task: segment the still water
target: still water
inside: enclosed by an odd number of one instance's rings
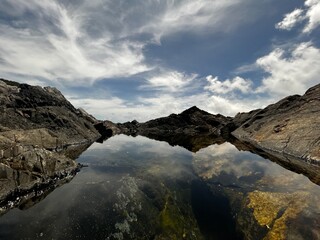
[[[141,136],[135,137],[119,135],[109,139],[102,144],[95,143],[79,157],[78,162],[88,165],[77,174],[72,181],[57,188],[43,200],[29,208],[23,210],[13,209],[0,218],[0,239],[170,239],[320,239],[320,187],[304,176],[285,169],[277,164],[252,153],[240,151],[230,143],[210,146],[193,153],[181,147],[172,147],[168,143],[156,141]]]

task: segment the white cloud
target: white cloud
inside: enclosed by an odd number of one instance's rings
[[[269,98],[261,97],[257,96],[253,96],[250,98],[233,97],[212,95],[207,99],[206,104],[208,105],[202,105],[203,109],[207,109],[207,111],[208,111],[215,114],[222,114],[226,116],[234,116],[238,113],[241,112],[247,112],[256,109],[265,107],[270,104],[273,103],[273,99]]]
[[[320,25],[320,1],[316,0],[307,0],[305,3],[305,4],[308,9],[306,15],[308,19],[308,22],[306,26],[303,31],[306,32],[310,32],[316,28]]]
[[[160,43],[161,37],[175,32],[184,31],[200,31],[209,29],[219,31],[228,31],[244,21],[243,15],[238,10],[239,15],[232,11],[240,5],[246,4],[243,1],[239,0],[211,1],[213,0],[196,0],[198,1],[190,0],[178,1],[166,0],[165,3],[164,10],[159,17],[155,18],[146,25],[141,26],[140,31],[152,33],[156,42]]]
[[[162,108],[162,104],[158,105],[157,104],[135,103],[130,102],[120,98],[114,97],[107,99],[84,98],[72,97],[68,97],[71,103],[76,107],[80,107],[84,109],[89,113],[93,115],[98,119],[103,120],[110,120],[114,122],[123,122],[130,121],[135,119],[139,121],[145,121],[157,117],[163,116],[162,113],[165,113],[161,110]]]
[[[224,81],[219,81],[218,77],[214,77],[210,75],[206,77],[206,79],[209,83],[210,84],[204,88],[214,93],[223,94],[229,93],[237,90],[243,93],[249,93],[251,90],[252,81],[244,79],[238,76],[232,79],[228,79]]]
[[[166,69],[162,69],[162,71],[160,74],[152,76],[153,77],[146,77],[147,84],[145,85],[141,85],[140,88],[143,89],[154,89],[163,91],[168,92],[178,92],[183,90],[191,84],[198,76],[197,74],[188,74],[170,70]]]
[[[292,94],[302,94],[310,87],[319,83],[320,69],[320,49],[316,48],[309,42],[305,42],[294,47],[293,49],[286,51],[280,48],[276,49],[267,55],[258,59],[256,63],[261,68],[269,75],[262,80],[262,86],[257,90],[260,92],[266,92],[273,96],[282,97]]]
[[[284,19],[280,22],[276,24],[276,28],[286,30],[290,30],[298,23],[304,20],[305,18],[305,16],[303,16],[303,10],[301,9],[295,9],[294,11],[285,15]]]
[[[305,9],[296,9],[290,13],[286,14],[284,17],[284,19],[280,22],[276,24],[276,28],[286,30],[291,30],[296,24],[305,20],[306,20],[306,24],[303,30],[304,33],[310,33],[320,25],[320,1],[316,0],[306,0],[304,6],[305,4]]]
[[[41,1],[33,0],[28,1],[18,0],[14,1],[4,0],[0,2],[0,13],[8,16],[8,21],[0,24],[0,71],[7,76],[30,76],[36,79],[44,79],[61,83],[77,85],[105,78],[127,77],[155,68],[147,64],[144,55],[144,47],[154,41],[159,41],[162,36],[185,30],[192,32],[211,29],[217,31],[224,31],[237,25],[244,19],[242,13],[229,15],[228,12],[242,5],[240,0],[215,1],[207,0],[192,0],[178,1],[168,0],[160,1],[144,0],[128,1],[124,0],[114,1],[95,0],[91,1],[80,1],[75,4],[71,2],[45,0]],[[144,39],[138,38],[143,35]]]
[[[104,35],[97,38],[91,36],[85,33],[83,29],[86,24],[86,20],[80,13],[68,11],[66,8],[54,1],[33,1],[17,1],[11,3],[17,12],[16,15],[20,13],[22,15],[29,11],[34,14],[34,18],[22,23],[23,27],[19,27],[8,25],[0,25],[0,55],[4,63],[0,65],[0,70],[8,75],[8,73],[26,75],[53,80],[61,79],[76,85],[82,82],[90,81],[101,78],[120,77],[128,76],[148,70],[150,69],[144,62],[144,57],[142,52],[144,44],[127,40],[123,41],[114,42],[110,36]]]
[[[130,121],[135,119],[141,122],[170,115],[172,113],[179,113],[195,105],[204,110],[214,114],[222,114],[228,116],[233,116],[239,112],[243,112],[258,108],[264,107],[272,103],[272,99],[268,98],[244,98],[212,95],[205,92],[204,93],[185,96],[176,96],[173,94],[161,94],[150,97],[140,97],[133,103],[133,102],[118,98],[102,99],[68,97],[71,103],[77,107],[81,107],[91,114],[102,120],[108,119],[114,122],[123,122]]]

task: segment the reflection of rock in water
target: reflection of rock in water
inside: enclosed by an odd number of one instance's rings
[[[0,163],[0,206],[4,212],[12,208],[19,206],[24,202],[31,199],[37,199],[39,202],[44,192],[48,193],[53,190],[56,186],[60,185],[72,179],[81,166],[71,159],[65,156],[77,158],[84,150],[88,148],[90,144],[86,144],[72,145],[61,150],[62,152],[49,151],[44,149],[31,146],[26,146],[16,145],[12,147],[12,153],[1,159],[2,163]]]
[[[225,142],[226,140],[222,137],[218,136],[214,134],[188,134],[181,132],[183,133],[173,133],[167,132],[163,131],[165,132],[147,132],[140,134],[154,140],[169,142],[168,143],[172,146],[180,146],[192,152],[196,152],[203,148],[207,147],[213,144],[221,144]]]
[[[301,160],[301,159],[288,155],[278,153],[273,151],[263,150],[260,149],[253,146],[248,143],[245,143],[235,140],[231,143],[238,148],[237,149],[244,151],[248,151],[261,156],[266,159],[268,159],[272,161],[289,170],[299,174],[302,174],[307,177],[314,183],[318,185],[320,185],[320,167],[319,163],[313,162],[306,162]]]
[[[27,182],[23,183],[22,181],[27,179],[14,179],[21,184],[16,188],[11,190],[10,194],[7,194],[5,198],[0,202],[0,215],[7,213],[10,209],[14,208],[18,208],[22,210],[28,209],[41,201],[53,191],[58,187],[71,181],[76,174],[78,169],[73,170],[65,171],[46,179],[37,179],[37,183],[31,182],[33,183]],[[30,188],[19,188],[19,186],[24,186],[29,184]],[[16,174],[18,177],[23,175],[23,173],[17,171]],[[2,181],[3,184],[12,180],[8,180],[6,181]]]

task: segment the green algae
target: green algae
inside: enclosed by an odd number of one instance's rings
[[[171,239],[175,240],[184,239],[203,239],[192,211],[192,207],[184,202],[186,193],[188,195],[190,194],[189,190],[186,192],[181,191],[177,192],[168,190],[165,199],[165,203],[163,208],[159,215],[159,220],[160,224],[161,234],[156,237],[157,240],[162,239]]]

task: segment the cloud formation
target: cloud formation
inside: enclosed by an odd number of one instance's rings
[[[219,80],[218,77],[214,77],[210,75],[206,77],[206,79],[209,83],[209,85],[205,87],[205,89],[218,94],[224,94],[235,91],[239,91],[243,93],[249,93],[251,90],[252,81],[244,79],[238,76],[230,80],[231,79],[229,79],[222,81]]]
[[[162,6],[164,10],[159,16],[140,28],[140,32],[147,32],[153,34],[153,41],[160,43],[161,37],[174,33],[189,30],[201,32],[209,29],[216,31],[227,31],[231,28],[233,28],[238,25],[241,21],[240,15],[234,14],[232,17],[229,13],[241,4],[246,4],[240,0],[212,1],[210,0],[186,0],[182,1],[166,0]],[[236,19],[239,21],[234,21]]]
[[[111,37],[106,34],[102,36],[96,37],[86,34],[83,29],[86,24],[86,18],[78,12],[74,11],[70,11],[62,5],[55,1],[38,1],[32,0],[27,2],[18,0],[17,1],[1,3],[10,7],[15,11],[10,12],[12,20],[10,25],[0,24],[0,57],[4,63],[0,67],[1,72],[25,75],[30,75],[36,78],[42,78],[50,80],[62,80],[74,84],[78,84],[84,81],[110,77],[117,77],[128,76],[148,70],[149,68],[144,62],[144,57],[142,53],[143,44],[132,41],[120,41],[115,43]],[[20,20],[21,16],[26,16],[24,20]]]
[[[285,15],[284,19],[280,22],[276,24],[276,28],[284,30],[290,30],[299,22],[303,21],[305,18],[305,16],[303,16],[303,12],[304,13],[302,9],[295,9],[294,11]]]
[[[302,22],[306,22],[305,27],[304,25],[303,32],[305,33],[309,33],[315,29],[320,25],[320,2],[317,0],[306,0],[304,5],[306,5],[304,9],[299,8],[285,15],[283,20],[280,22],[276,24],[276,28],[284,30],[290,30],[294,27],[299,23]]]
[[[29,76],[42,80],[56,81],[76,85],[101,79],[127,77],[150,70],[155,68],[145,61],[144,50],[145,46],[156,42],[159,44],[162,37],[166,35],[185,30],[192,31],[198,31],[211,29],[222,30],[221,21],[230,22],[230,28],[240,22],[233,23],[226,14],[229,9],[239,5],[241,0],[229,0],[224,2],[204,0],[190,1],[192,0],[181,1],[167,0],[163,1],[141,0],[127,1],[123,0],[115,1],[79,1],[75,3],[68,1],[32,0],[28,1],[18,0],[14,1],[4,0],[0,4],[0,13],[10,21],[0,22],[0,57],[1,61],[0,70],[6,76],[14,75]]]
[[[162,69],[161,73],[150,77],[146,77],[147,84],[143,85],[140,86],[141,89],[150,89],[163,91],[168,92],[180,92],[186,89],[198,76],[197,74],[191,74],[181,73],[181,72]]]
[[[292,94],[303,94],[305,90],[314,85],[319,83],[320,69],[320,49],[313,46],[311,42],[305,42],[299,44],[288,50],[277,48],[267,55],[260,58],[255,63],[269,75],[262,80],[262,86],[259,87],[258,92],[266,92],[273,96],[277,96],[277,98]]]
[[[303,31],[306,32],[310,32],[316,28],[320,25],[320,2],[317,0],[307,0],[305,3],[307,10],[306,15],[308,19],[308,22],[306,26]]]

